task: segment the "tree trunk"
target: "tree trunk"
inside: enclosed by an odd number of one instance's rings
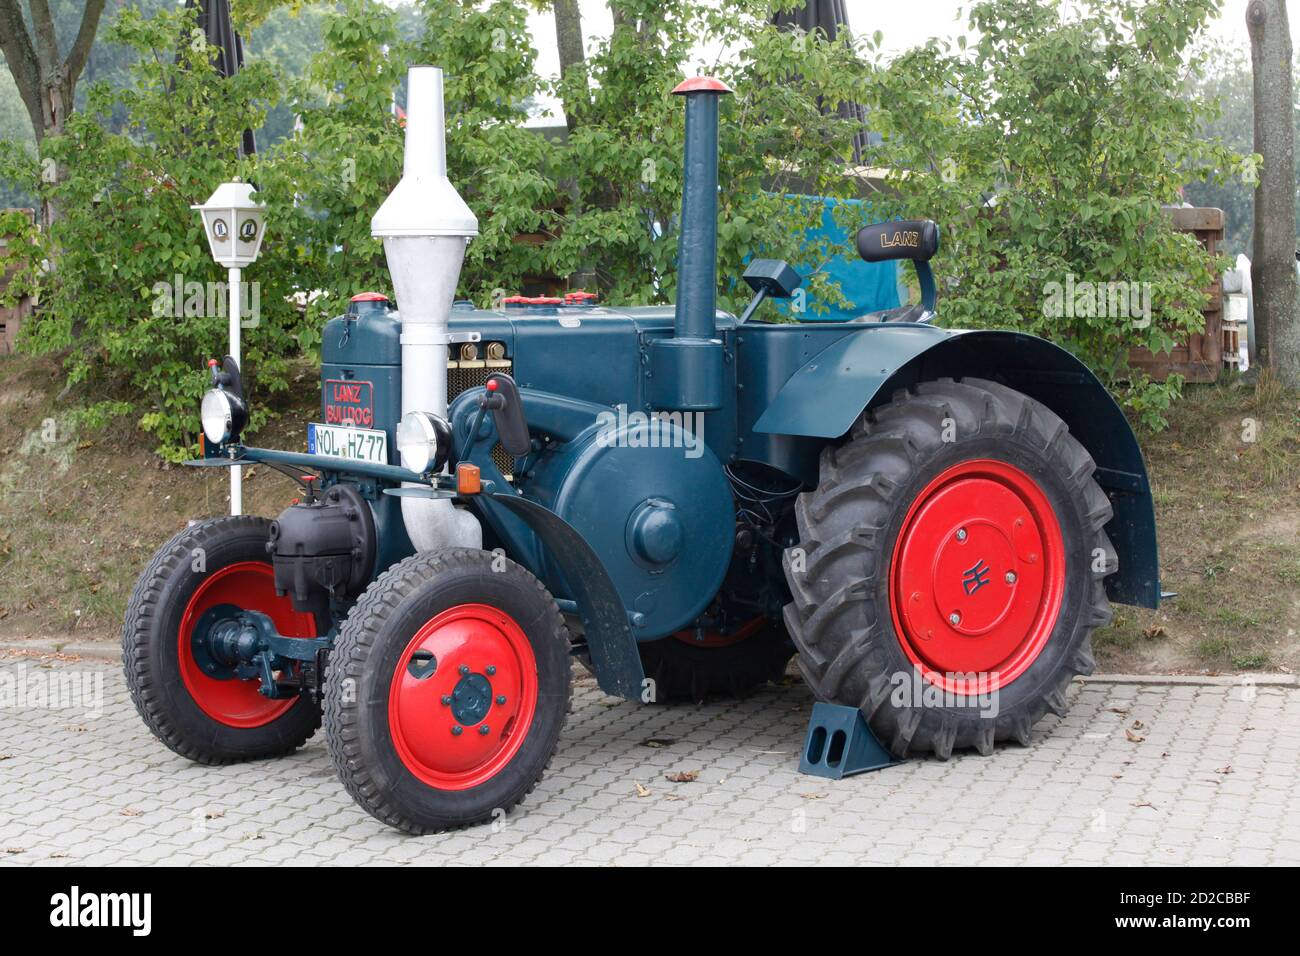
[[[582,63],[585,57],[580,8],[577,0],[553,0],[552,7],[556,30],[561,80],[566,79],[570,69]],[[586,92],[585,84],[581,91],[571,92],[562,99],[567,130],[571,136],[577,128],[580,114]],[[595,266],[586,255],[576,271],[567,278],[572,289],[591,289],[596,283]],[[569,202],[569,218],[575,219],[582,214],[583,198],[577,179],[568,184]]]
[[[571,67],[582,63],[585,57],[581,20],[578,0],[553,0],[553,13],[556,30],[561,79],[565,78]],[[563,101],[566,119],[566,126],[571,134],[576,127],[578,104],[570,97]]]
[[[46,138],[60,135],[74,107],[77,80],[85,67],[106,0],[86,0],[78,32],[66,57],[61,55],[54,23],[47,0],[30,0],[31,17],[34,29],[29,32],[19,0],[0,0],[0,47],[30,118],[39,152]],[[51,163],[42,163],[43,182],[52,183],[62,180],[63,172]],[[53,203],[45,198],[42,208],[42,226],[47,227],[58,217]]]
[[[1253,73],[1254,148],[1263,158],[1254,201],[1253,257],[1251,271],[1255,314],[1256,356],[1260,366],[1273,368],[1287,385],[1300,387],[1300,320],[1297,316],[1294,132],[1292,121],[1292,49],[1285,0],[1251,0],[1246,16],[1250,38]]]

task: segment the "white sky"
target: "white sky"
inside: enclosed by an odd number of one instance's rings
[[[883,47],[886,53],[897,53],[923,43],[929,38],[952,36],[965,32],[965,16],[958,17],[958,12],[970,4],[959,0],[845,0],[850,28],[855,35],[868,35],[879,29],[884,35]],[[529,19],[534,45],[539,54],[537,69],[542,76],[554,76],[559,70],[552,14],[547,11],[531,13]],[[1214,36],[1245,51],[1248,58],[1249,42],[1245,24],[1245,11],[1249,0],[1224,0],[1221,13],[1211,30]],[[593,36],[607,36],[613,26],[605,0],[580,0],[585,40],[589,43]],[[1289,0],[1290,23],[1294,45],[1300,50],[1300,0]],[[711,61],[716,50],[700,50]],[[549,101],[543,99],[543,104],[557,110]],[[557,122],[558,116],[543,122]]]
[[[936,36],[953,36],[964,31],[965,16],[958,18],[958,12],[970,4],[961,0],[907,0],[903,3],[886,0],[845,0],[850,27],[857,36],[880,30],[883,34],[886,52],[900,52]],[[548,11],[531,13],[530,20],[535,43],[540,53],[538,68],[543,75],[550,75],[559,70],[552,16]],[[1244,19],[1248,0],[1225,0],[1214,29],[1217,35],[1245,50],[1250,48]],[[608,34],[612,26],[608,8],[603,0],[580,0],[585,38]],[[1300,47],[1300,2],[1289,1],[1290,24],[1293,38]]]

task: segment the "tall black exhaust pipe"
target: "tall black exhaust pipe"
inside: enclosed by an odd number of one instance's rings
[[[716,332],[716,278],[719,98],[732,92],[724,83],[709,77],[697,77],[682,83],[671,92],[686,98],[683,190],[677,256],[677,294],[673,337],[654,341],[651,351],[650,405],[661,410],[713,410],[722,406],[723,348]]]

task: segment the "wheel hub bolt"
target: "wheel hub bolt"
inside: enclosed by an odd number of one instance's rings
[[[964,528],[960,528],[956,533],[956,539],[959,541],[965,541],[968,536],[968,531]]]
[[[441,700],[442,705],[450,705],[452,701],[451,695],[442,695]]]
[[[498,705],[502,705],[506,704],[507,700],[506,695],[498,695],[496,698],[496,702]]]
[[[460,736],[463,732],[463,726],[456,724],[451,728],[451,732],[453,736]]]
[[[1008,584],[1013,584],[1017,581],[1017,577],[1014,571],[1008,571],[1005,576],[1005,579]]]
[[[949,619],[950,623],[954,625],[958,625],[961,620],[961,616],[959,612],[954,611],[950,614]]]
[[[482,724],[478,729],[480,734],[485,736],[490,733],[490,727],[486,724]]]
[[[462,676],[470,674],[470,669],[468,665],[462,664],[458,669],[458,671]]]
[[[488,665],[486,669],[486,675],[491,676],[496,675],[497,669],[495,665]]]

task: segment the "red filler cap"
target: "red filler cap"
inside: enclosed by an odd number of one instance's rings
[[[683,95],[698,92],[712,92],[722,94],[729,94],[733,92],[725,83],[712,77],[704,76],[699,76],[685,80],[671,91],[673,95]]]

